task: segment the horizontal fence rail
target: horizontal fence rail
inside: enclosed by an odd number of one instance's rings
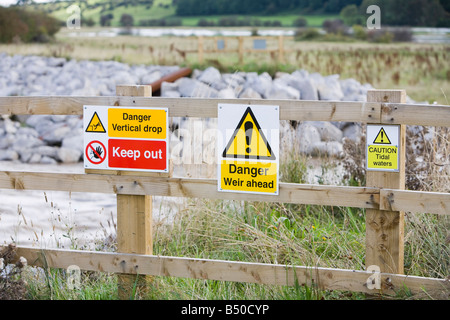
[[[259,105],[280,105],[280,120],[317,121],[336,121],[390,124],[402,124],[432,126],[449,126],[450,118],[450,106],[444,105],[428,105],[364,102],[326,101],[290,100],[229,99],[191,98],[130,97],[119,96],[105,97],[50,96],[46,97],[34,96],[30,97],[0,97],[0,114],[11,115],[30,115],[34,114],[51,115],[83,115],[83,105],[98,105],[144,107],[160,107],[169,108],[169,117],[178,117],[217,118],[217,105],[221,103]]]
[[[242,282],[272,285],[295,285],[296,281],[310,285],[315,284],[319,289],[341,290],[370,293],[375,293],[369,286],[375,280],[380,282],[380,288],[384,293],[391,294],[406,287],[414,293],[420,293],[425,287],[428,293],[450,289],[449,280],[384,273],[375,274],[378,279],[374,278],[374,274],[364,271],[315,267],[292,266],[286,265],[242,262],[163,256],[114,253],[89,251],[50,249],[44,250],[38,248],[24,247],[17,247],[17,255],[22,256],[35,265],[43,267],[67,268],[72,265],[77,265],[83,270],[144,275],[180,277],[197,279]]]
[[[447,215],[450,214],[450,193],[408,191],[361,187],[353,187],[284,183],[280,183],[279,195],[270,196],[257,194],[227,193],[217,191],[217,179],[149,177],[141,176],[63,173],[0,171],[0,188],[5,189],[28,190],[40,190],[59,191],[145,195],[149,194],[159,196],[240,200],[274,202],[303,204],[339,206],[401,211],[423,212]]]
[[[161,196],[273,202],[352,207],[379,210],[386,213],[405,211],[446,215],[450,214],[450,193],[400,190],[395,187],[356,187],[286,183],[279,183],[279,195],[270,195],[218,192],[216,179],[182,178],[134,173],[105,173],[92,169],[89,173],[65,173],[10,171],[0,171],[0,189],[31,190],[47,190],[77,192],[114,193],[119,197],[152,195]],[[393,273],[364,271],[298,266],[159,256],[148,254],[115,253],[17,247],[17,255],[25,257],[31,265],[60,268],[66,268],[74,264],[86,270],[136,275],[168,276],[281,285],[308,284],[315,283],[320,289],[345,290],[370,293],[378,292],[390,294],[406,287],[413,292],[450,290],[449,280],[409,276]],[[60,96],[0,97],[0,115],[83,115],[83,106],[87,105],[168,108],[170,117],[218,118],[217,104],[279,105],[280,109],[280,120],[315,121],[336,121],[387,124],[437,126],[450,127],[450,106],[377,102],[234,99],[186,98],[165,98],[121,95],[102,97]],[[373,290],[374,277],[378,279],[380,286]],[[131,206],[138,206],[137,202]]]

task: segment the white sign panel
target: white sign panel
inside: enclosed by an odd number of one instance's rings
[[[83,118],[84,128],[84,169],[102,169],[159,172],[168,172],[169,147],[168,142],[168,108],[145,108],[101,106],[84,106]]]
[[[400,150],[399,141],[400,129],[400,125],[371,125],[367,124],[366,145],[366,170],[383,171],[399,172]]]
[[[273,106],[234,104],[218,104],[218,190],[226,192],[258,193],[278,195],[279,150],[279,106]]]

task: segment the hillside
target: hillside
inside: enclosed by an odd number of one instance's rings
[[[101,16],[113,15],[111,22],[111,26],[120,26],[120,17],[125,13],[132,15],[137,26],[139,20],[152,19],[161,19],[175,16],[176,7],[172,5],[172,0],[137,0],[121,1],[99,0],[71,1],[69,0],[50,3],[34,4],[29,6],[32,8],[42,10],[62,21],[66,21],[70,14],[67,9],[71,4],[75,4],[79,6],[81,10],[82,19],[82,23],[91,19],[96,25],[100,25]]]
[[[255,26],[280,27],[292,27],[295,20],[300,17],[300,9],[296,10],[291,9],[276,10],[273,14],[269,14],[264,10],[259,10],[257,6],[254,12],[247,11],[245,14],[222,14],[217,12],[214,14],[204,13],[200,11],[197,15],[187,14],[189,15],[180,14],[175,0],[130,0],[126,1],[96,0],[70,0],[48,3],[38,3],[29,5],[29,9],[42,10],[50,14],[63,22],[67,20],[71,13],[66,10],[72,4],[76,4],[81,8],[82,24],[101,26],[101,17],[113,17],[106,25],[116,27],[121,26],[120,19],[124,13],[133,16],[133,26],[166,26],[170,25],[185,26],[197,26],[200,20],[207,21],[207,25],[218,25],[222,21],[222,26],[227,23],[230,23],[230,16],[234,21],[234,25],[241,25],[245,22],[251,21],[251,24]],[[316,14],[305,16],[308,26],[315,27],[321,26],[324,20],[329,19],[336,18],[338,13],[317,12]]]
[[[83,23],[87,26],[120,26],[122,15],[126,13],[132,17],[130,25],[139,26],[229,26],[280,27],[293,27],[297,18],[304,17],[308,27],[320,27],[325,19],[338,18],[343,9],[349,9],[346,13],[359,18],[359,22],[367,19],[366,8],[370,5],[375,4],[382,8],[381,13],[381,19],[385,25],[396,26],[450,27],[449,0],[417,0],[414,5],[409,5],[409,0],[311,0],[307,1],[297,0],[144,0],[65,0],[48,3],[42,3],[26,5],[30,8],[42,10],[64,22],[71,15],[66,9],[72,4],[76,4],[80,7]]]

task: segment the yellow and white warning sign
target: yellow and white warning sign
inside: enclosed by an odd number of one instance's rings
[[[366,145],[366,170],[390,171],[397,172],[399,171],[399,157],[400,153],[399,146],[400,125],[371,125],[367,124]]]
[[[218,104],[218,191],[224,191],[271,194],[278,195],[279,144],[279,106],[254,106],[235,104]]]
[[[226,147],[223,151],[223,158],[230,158],[259,159],[275,160],[275,157],[267,140],[251,108],[247,107]]]
[[[105,127],[104,127],[102,122],[99,117],[97,112],[94,112],[86,128],[85,132],[98,133],[106,133]]]

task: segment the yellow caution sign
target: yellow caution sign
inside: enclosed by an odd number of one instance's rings
[[[257,120],[250,107],[248,107],[244,113],[232,136],[224,150],[222,156],[224,158],[241,158],[250,159],[271,160],[275,160],[276,158]]]
[[[379,130],[379,131],[374,141],[372,142],[375,144],[391,144],[391,142],[385,131],[383,127]]]
[[[400,151],[399,144],[399,126],[395,125],[384,126],[376,125],[367,125],[367,141],[366,150],[367,154],[366,161],[366,170],[390,171],[399,172]]]
[[[94,113],[87,127],[86,128],[85,132],[100,133],[106,133],[105,127],[103,125],[96,111]]]
[[[376,169],[380,169],[396,171],[398,170],[398,148],[395,146],[384,146],[370,145],[368,148],[368,162],[369,168]]]
[[[277,164],[272,162],[261,162],[222,160],[220,170],[221,177],[220,184],[220,189],[224,190],[246,192],[268,193],[273,194],[277,191]]]

